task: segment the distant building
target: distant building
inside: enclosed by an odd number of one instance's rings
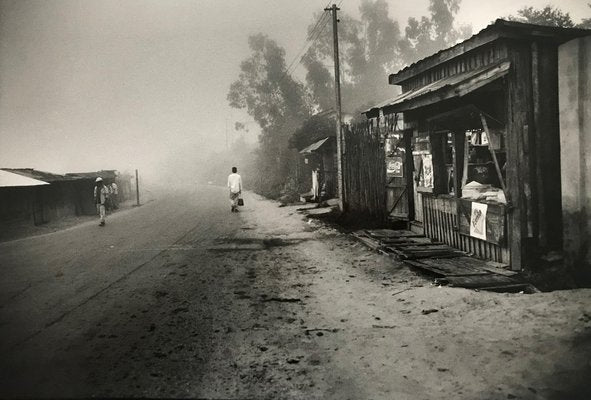
[[[92,214],[96,212],[92,199],[92,192],[88,193],[88,187],[92,188],[88,179],[70,177],[63,175],[27,168],[2,168],[3,172],[45,184],[37,184],[26,189],[21,189],[5,187],[0,188],[2,192],[0,196],[0,206],[5,211],[0,218],[5,221],[30,220],[37,225],[68,216],[73,215]]]

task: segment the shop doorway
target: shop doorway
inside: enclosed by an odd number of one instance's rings
[[[414,167],[413,163],[411,146],[412,132],[411,130],[392,132],[386,140],[386,173],[387,177],[386,190],[386,202],[388,217],[392,222],[403,222],[407,224],[414,220],[415,216],[413,180],[413,173]]]

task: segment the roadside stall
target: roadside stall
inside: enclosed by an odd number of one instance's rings
[[[365,116],[374,121],[387,144],[392,138],[401,151],[392,153],[403,157],[399,170],[408,173],[405,181],[407,221],[410,228],[483,259],[509,264],[516,270],[534,266],[540,256],[561,248],[562,238],[559,123],[558,118],[558,45],[573,38],[591,34],[588,30],[548,27],[499,20],[461,43],[417,62],[390,76],[388,83],[401,86],[402,94],[367,111]]]

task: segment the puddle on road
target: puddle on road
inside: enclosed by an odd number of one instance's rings
[[[274,247],[278,247],[294,245],[306,240],[308,239],[292,239],[270,238],[261,239],[243,238],[218,238],[215,245],[208,247],[207,250],[212,251],[229,251],[244,250],[248,251],[265,250]]]

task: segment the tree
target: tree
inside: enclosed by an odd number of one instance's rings
[[[269,197],[276,197],[280,194],[283,183],[288,176],[295,160],[294,151],[288,149],[288,140],[292,133],[311,113],[309,97],[304,86],[286,73],[285,50],[264,34],[257,34],[249,37],[248,41],[252,55],[241,63],[239,77],[230,87],[227,97],[231,107],[247,110],[261,128],[261,134],[259,138],[259,148],[255,153],[255,168],[265,174],[265,179],[257,180],[255,190]]]
[[[388,16],[388,3],[384,0],[362,0],[360,7],[361,20],[357,20],[344,13],[339,14],[339,46],[341,57],[341,86],[343,110],[350,113],[358,109],[361,105],[386,98],[393,93],[386,83],[387,71],[399,65],[397,54],[397,44],[401,37],[398,24]],[[309,48],[302,60],[307,70],[306,81],[316,103],[322,111],[334,107],[334,77],[332,72],[333,56],[333,37],[327,17],[322,33]],[[314,26],[309,27],[308,31],[312,35]]]
[[[541,9],[536,9],[533,7],[524,7],[517,11],[518,16],[509,16],[508,19],[514,21],[549,26],[571,28],[576,27],[569,13],[566,13],[557,8],[556,8],[549,5]]]
[[[457,42],[470,36],[472,32],[472,26],[466,25],[454,28],[454,23],[455,15],[459,10],[461,0],[430,0],[430,18],[424,16],[419,20],[413,17],[408,19],[408,24],[405,30],[405,36],[399,44],[401,55],[406,64],[410,64],[445,48],[453,45]]]
[[[549,26],[572,28],[591,29],[591,18],[583,18],[579,24],[575,24],[568,12],[564,12],[558,8],[549,5],[540,9],[536,9],[532,7],[524,7],[517,11],[517,16],[509,15],[507,19],[514,21]],[[587,4],[591,9],[591,2]]]
[[[454,16],[458,12],[461,0],[430,0],[430,17],[423,17],[420,21],[410,17],[403,37],[399,24],[390,18],[388,4],[385,0],[363,0],[359,8],[361,19],[357,20],[345,14],[340,14],[339,35],[339,44],[341,52],[341,83],[343,110],[350,113],[355,113],[364,108],[391,97],[395,94],[395,89],[387,85],[387,75],[406,65],[446,47],[471,34],[471,27],[453,28]],[[306,82],[313,95],[313,99],[322,111],[334,106],[333,74],[329,69],[333,56],[331,29],[325,29],[303,58],[303,64],[307,69]],[[309,27],[308,33],[312,33],[314,26]]]
[[[290,147],[300,150],[314,142],[330,136],[335,136],[336,132],[336,121],[333,115],[315,115],[306,120],[294,133],[290,140]]]
[[[589,29],[591,29],[591,18],[583,18],[580,24],[577,25],[578,28]],[[591,3],[588,3],[588,7],[590,7],[591,9]]]

